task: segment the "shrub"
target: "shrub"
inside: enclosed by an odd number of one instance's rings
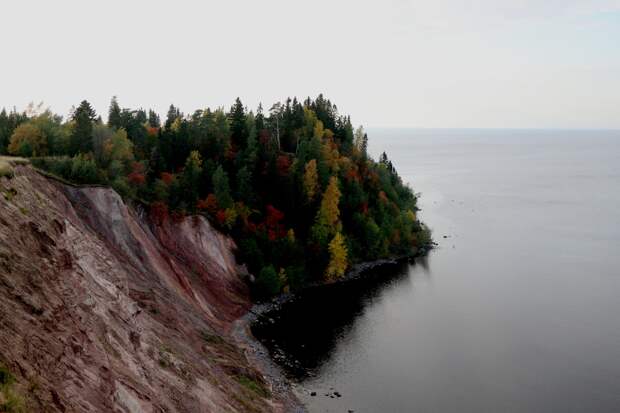
[[[280,280],[276,271],[272,265],[268,265],[270,266],[263,267],[259,274],[256,284],[259,294],[266,296],[271,296],[279,293],[281,288]]]
[[[14,171],[12,166],[7,162],[3,160],[0,160],[0,177],[6,177],[10,178],[13,177]]]

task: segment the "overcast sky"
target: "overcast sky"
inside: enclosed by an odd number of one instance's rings
[[[237,95],[252,109],[262,100],[265,106],[288,96],[316,96],[321,91],[357,124],[373,127],[441,127],[620,128],[620,0],[392,0],[370,1],[306,0],[220,1],[13,0],[0,2],[0,35],[2,39],[0,70],[0,106],[24,108],[29,101],[42,101],[63,115],[85,98],[105,116],[111,95],[117,95],[122,106],[153,108],[163,114],[171,102],[187,112],[206,107],[229,106]]]

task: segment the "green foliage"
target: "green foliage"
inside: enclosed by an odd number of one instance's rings
[[[202,174],[202,167],[203,161],[198,151],[192,151],[186,160],[182,175],[182,186],[185,196],[185,201],[190,205],[195,205],[199,197],[200,181]]]
[[[224,209],[232,207],[233,202],[229,185],[228,174],[224,170],[221,164],[215,171],[213,175],[213,184],[214,192],[219,206]]]
[[[26,412],[24,398],[17,394],[14,389],[15,379],[11,373],[4,365],[0,364],[0,412],[15,413],[19,413]]]
[[[243,386],[259,396],[265,398],[271,398],[271,392],[266,388],[264,384],[256,380],[244,375],[240,375],[235,377],[238,383],[239,383]]]
[[[335,105],[320,95],[302,102],[294,98],[274,104],[266,114],[260,105],[255,113],[247,109],[238,98],[230,109],[201,109],[187,115],[171,104],[163,123],[153,110],[122,108],[114,97],[109,107],[107,124],[102,123],[88,102],[83,101],[66,122],[48,110],[36,115],[0,110],[0,153],[12,152],[32,156],[32,164],[74,184],[108,184],[125,198],[136,198],[151,203],[160,223],[169,213],[178,216],[196,212],[208,216],[218,228],[229,233],[239,246],[238,257],[257,278],[255,291],[264,296],[302,287],[305,283],[341,277],[352,263],[397,255],[407,255],[431,242],[430,231],[416,219],[417,200],[411,189],[403,183],[385,152],[377,162],[367,154],[368,136],[361,127],[354,129],[349,117],[340,115]],[[13,173],[5,166],[0,165],[6,175]],[[9,148],[11,136],[16,136],[15,143]]]
[[[87,153],[93,151],[93,139],[92,141],[93,124],[96,118],[96,114],[90,103],[85,100],[84,99],[72,115],[73,127],[69,142],[69,154],[74,155],[80,153]]]
[[[89,156],[80,153],[72,159],[71,168],[69,179],[80,184],[93,184],[102,183],[101,174],[94,160]]]
[[[9,162],[2,160],[0,160],[0,178],[3,177],[7,177],[9,178],[13,177],[14,173],[13,167],[9,164]]]
[[[9,153],[15,155],[28,157],[46,155],[47,153],[47,140],[40,129],[35,125],[29,122],[22,124],[16,128],[11,137],[11,140],[8,149]]]
[[[266,296],[271,296],[276,294],[280,292],[281,288],[281,284],[280,279],[272,264],[262,268],[257,278],[256,283],[259,294]]]

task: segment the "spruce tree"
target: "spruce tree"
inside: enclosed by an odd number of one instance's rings
[[[122,125],[121,109],[118,103],[116,96],[113,96],[110,105],[108,115],[108,126],[115,128],[120,128]]]
[[[88,101],[84,100],[74,112],[72,118],[74,125],[70,138],[69,150],[71,155],[74,155],[78,153],[87,153],[93,151],[93,139],[92,141],[93,123],[96,118],[96,113]]]
[[[247,143],[247,138],[248,132],[246,122],[246,118],[244,106],[239,98],[237,98],[234,105],[232,107],[229,116],[231,125],[232,139],[232,143],[238,147],[236,148],[242,149],[246,147]]]

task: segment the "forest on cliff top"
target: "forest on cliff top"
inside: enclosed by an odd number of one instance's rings
[[[154,223],[180,219],[189,214],[203,214],[217,227],[236,239],[239,258],[257,278],[255,292],[265,297],[300,287],[309,282],[334,280],[343,276],[352,263],[410,254],[431,242],[429,230],[417,219],[416,195],[402,180],[384,152],[377,161],[367,153],[368,137],[362,127],[354,128],[349,117],[339,114],[336,106],[321,95],[301,102],[295,98],[274,104],[266,114],[260,105],[255,112],[247,109],[238,98],[228,111],[223,108],[198,110],[188,115],[172,104],[164,120],[152,110],[122,108],[112,97],[106,123],[85,100],[65,119],[40,105],[31,105],[23,112],[1,110],[0,115],[0,153],[32,158],[32,164],[72,183],[109,185],[125,198],[145,205]]]

